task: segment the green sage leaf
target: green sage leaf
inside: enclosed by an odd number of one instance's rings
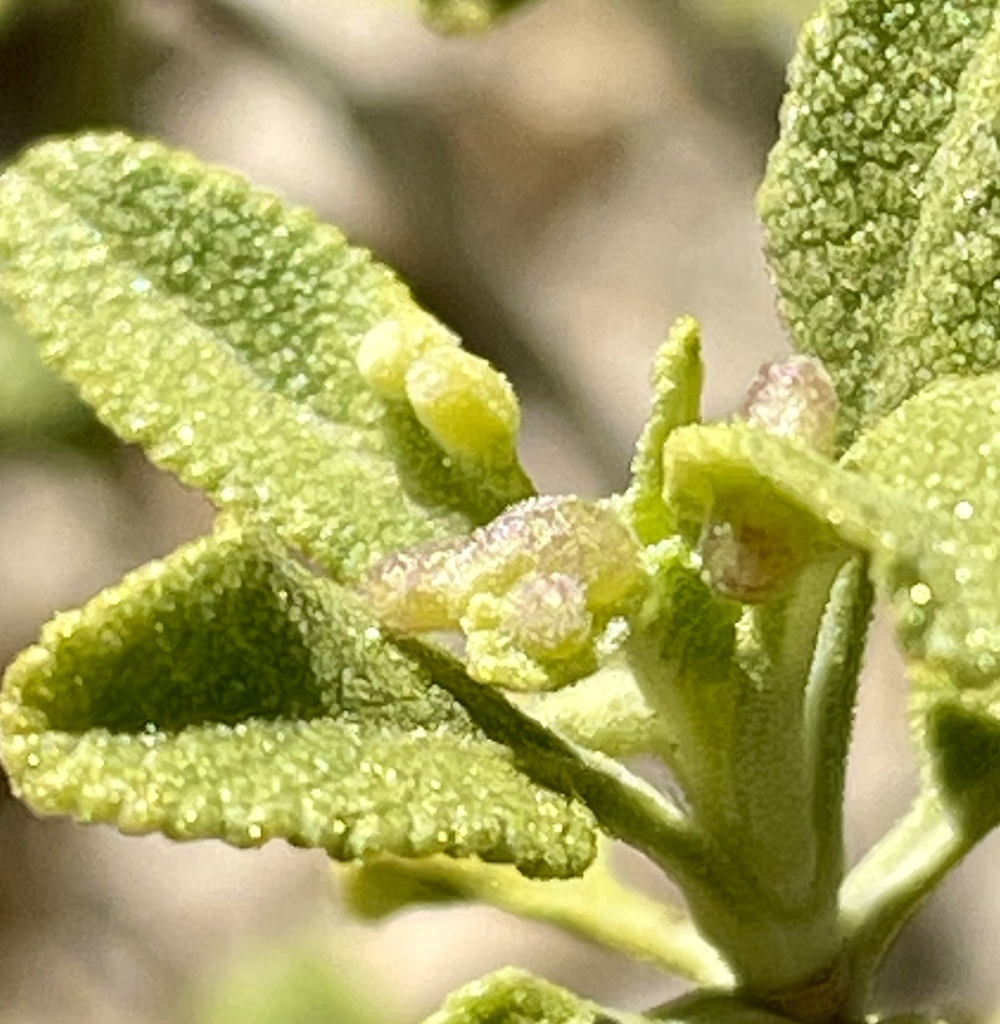
[[[821,356],[836,381],[842,405],[844,443],[941,373],[975,373],[1000,367],[1000,349],[995,334],[1000,295],[992,285],[1000,268],[994,212],[1000,165],[994,118],[1000,85],[1000,28],[994,26],[996,4],[982,0],[961,4],[932,0],[915,5],[898,0],[874,3],[827,0],[804,30],[783,110],[781,139],[774,150],[760,198],[771,264],[781,296],[782,310],[799,349]]]
[[[334,230],[227,171],[206,167],[190,156],[121,135],[91,135],[43,145],[27,153],[0,178],[0,294],[41,345],[45,358],[76,385],[105,421],[191,485],[206,489],[219,505],[252,514],[342,578],[356,576],[374,556],[432,537],[465,531],[531,491],[517,462],[485,465],[480,472],[447,456],[418,421],[407,402],[377,396],[359,371],[356,358],[362,339],[375,325],[401,322],[445,345],[455,340],[417,307],[400,281]]]
[[[419,860],[381,857],[338,870],[342,891],[352,912],[368,920],[383,918],[415,905],[474,900],[495,906],[517,916],[546,922],[699,983],[724,985],[733,982],[717,951],[706,943],[679,907],[667,904],[619,881],[610,867],[611,843],[604,842],[597,859],[580,878],[564,880],[555,886],[543,880],[525,878],[509,865],[487,864],[477,859],[458,860],[439,856]]]
[[[213,535],[133,573],[82,608],[57,617],[9,668],[0,700],[0,750],[16,791],[40,814],[70,814],[82,822],[111,822],[127,833],[163,832],[176,839],[219,838],[239,846],[255,846],[275,837],[325,850],[336,859],[350,860],[382,852],[411,857],[440,853],[511,862],[530,875],[578,875],[595,855],[593,819],[581,805],[530,781],[514,764],[510,750],[485,738],[455,699],[390,642],[357,598],[330,581],[315,577],[264,536],[229,525]]]
[[[971,832],[978,835],[1000,823],[1000,609],[996,603],[1000,583],[1000,500],[997,419],[1000,408],[1000,373],[974,378],[945,377],[908,401],[860,439],[848,454],[848,461],[877,486],[894,489],[910,499],[910,517],[921,523],[920,555],[897,565],[893,603],[914,682],[914,721],[919,740],[935,761],[937,781],[943,786],[951,808],[961,811]]]
[[[1000,495],[997,462],[1000,445],[996,426],[1000,403],[1000,373],[969,379],[951,377],[940,380],[907,402],[859,440],[846,456],[844,464],[862,474],[873,488],[897,494],[897,504],[908,503],[907,520],[882,515],[880,543],[887,552],[893,552],[894,569],[883,569],[895,587],[896,610],[908,652],[931,667],[964,685],[976,685],[1000,677],[1000,610],[995,599],[1000,579]]]

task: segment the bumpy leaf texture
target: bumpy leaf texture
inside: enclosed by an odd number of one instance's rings
[[[416,306],[403,284],[362,250],[349,246],[339,232],[227,171],[206,167],[190,156],[121,135],[92,135],[42,145],[26,154],[0,178],[0,295],[41,344],[45,359],[73,382],[109,425],[191,485],[205,489],[219,505],[253,515],[341,578],[356,576],[375,555],[436,536],[465,531],[531,491],[516,461],[477,468],[449,458],[415,417],[408,403],[379,398],[357,369],[357,352],[364,335],[377,324],[402,321],[451,345],[455,339]]]
[[[558,986],[533,976],[529,972],[515,968],[505,968],[457,991],[450,996],[442,1009],[427,1019],[423,1024],[496,1024],[501,1021],[522,1024],[617,1024],[617,1017],[610,1016],[594,1004]]]
[[[323,849],[335,858],[348,860],[384,852],[412,858],[438,852],[512,862],[528,874],[550,877],[579,874],[596,853],[593,819],[581,805],[532,782],[514,766],[510,750],[485,738],[458,703],[413,660],[394,647],[356,597],[329,580],[315,577],[290,557],[279,543],[233,525],[140,570],[78,610],[57,617],[9,669],[0,701],[0,749],[16,790],[40,813],[67,813],[84,822],[110,822],[127,832],[161,831],[176,839],[220,838],[239,846],[255,846],[275,837]]]
[[[876,485],[906,498],[910,506],[906,516],[918,529],[919,557],[903,554],[910,541],[903,540],[890,583],[904,647],[912,659],[915,721],[920,735],[937,762],[939,779],[973,831],[986,831],[1000,822],[1000,501],[1000,373],[973,378],[944,377],[925,389],[864,435],[846,457]],[[891,544],[907,532],[887,517],[882,528],[884,543]]]
[[[1000,292],[993,285],[1000,271],[997,223],[1000,152],[995,114],[1000,102],[1000,28],[995,25],[997,5],[991,0],[875,0],[827,0],[804,31],[783,110],[781,139],[773,152],[760,199],[771,265],[796,348],[821,356],[835,378],[842,404],[841,446],[942,373],[973,374],[1000,368]]]
[[[797,453],[768,456],[737,448],[786,497],[813,512],[824,528],[873,553],[880,582],[891,598],[915,685],[913,705],[917,733],[954,808],[965,814],[974,833],[1000,821],[1000,516],[996,469],[1000,404],[1000,246],[1000,11],[993,0],[907,2],[826,0],[803,34],[782,116],[782,134],[760,195],[771,263],[795,346],[821,356],[834,376],[842,404],[843,469],[805,466]]]

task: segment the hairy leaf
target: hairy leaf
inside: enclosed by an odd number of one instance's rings
[[[357,599],[333,582],[315,577],[262,536],[232,526],[135,572],[79,610],[57,617],[9,669],[0,701],[0,741],[5,766],[21,796],[38,812],[70,814],[81,821],[112,822],[125,832],[161,831],[177,839],[219,838],[244,847],[278,838],[323,849],[339,860],[382,852],[418,857],[437,852],[511,862],[530,875],[562,876],[578,874],[594,856],[593,820],[582,806],[532,782],[514,766],[509,750],[485,738],[451,695],[431,682],[426,671],[390,643]]]
[[[906,521],[882,515],[882,546],[897,551],[897,609],[909,651],[964,684],[975,684],[1000,677],[1000,609],[995,598],[1000,580],[1000,502],[997,419],[1000,408],[1000,374],[969,379],[946,377],[907,402],[866,435],[849,452],[845,463],[864,475],[873,487],[895,492],[908,506]]]
[[[43,145],[26,154],[0,178],[0,294],[42,344],[45,358],[71,380],[112,427],[190,484],[207,489],[218,504],[251,513],[341,577],[356,576],[373,556],[435,536],[465,531],[531,491],[515,460],[476,468],[449,458],[420,424],[406,401],[380,398],[358,370],[357,355],[363,336],[378,324],[403,323],[409,332],[450,345],[455,339],[417,307],[402,284],[361,250],[351,247],[338,232],[226,171],[206,167],[192,157],[121,135],[92,135]]]
[[[996,429],[1000,403],[1000,373],[974,378],[945,377],[908,401],[866,435],[848,452],[848,460],[876,485],[897,491],[910,499],[910,517],[919,520],[922,544],[917,558],[906,557],[896,569],[894,604],[904,644],[913,662],[915,723],[921,739],[932,750],[938,766],[937,776],[952,804],[961,810],[973,832],[983,832],[1000,822],[1000,609],[996,598],[1000,587],[1000,435]],[[888,541],[899,526],[889,521],[885,525]]]
[[[941,373],[976,373],[1000,367],[1000,349],[995,334],[1000,295],[992,285],[1000,268],[995,209],[1000,160],[994,118],[1000,85],[1000,29],[994,28],[995,3],[981,0],[958,4],[946,0],[859,2],[826,0],[803,34],[783,110],[781,139],[774,151],[760,198],[771,263],[781,296],[781,306],[797,347],[821,357],[835,378],[842,404],[844,443]]]

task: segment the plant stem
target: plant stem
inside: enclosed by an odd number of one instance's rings
[[[877,843],[847,877],[841,889],[841,922],[849,953],[852,984],[852,1008],[860,1010],[865,1003],[874,973],[899,932],[934,889],[974,844],[974,840],[953,820],[936,789],[929,787],[922,791],[907,814]]]
[[[699,985],[730,986],[733,978],[715,949],[706,943],[680,908],[666,904],[619,881],[607,867],[608,841],[598,859],[581,878],[556,881],[529,879],[510,866],[469,859],[458,860],[441,855],[415,860],[388,857],[369,862],[358,870],[372,874],[370,884],[379,885],[379,872],[388,872],[390,878],[404,877],[418,887],[428,887],[447,899],[475,900],[492,905],[519,916],[548,922],[584,938],[650,962]]]
[[[540,783],[582,801],[608,833],[639,849],[679,884],[685,893],[718,894],[723,900],[734,897],[730,886],[715,868],[723,859],[673,800],[606,755],[579,746],[553,732],[510,703],[500,691],[470,679],[460,662],[448,653],[405,637],[397,638],[398,647],[424,663],[437,683],[449,691],[465,708],[488,737],[512,750],[522,771]]]
[[[730,813],[736,817],[727,824],[727,835],[739,837],[739,855],[763,887],[773,892],[775,909],[798,910],[814,902],[819,848],[827,839],[812,817],[814,781],[805,725],[805,695],[817,639],[839,560],[822,559],[804,568],[789,595],[757,607],[745,619],[736,658],[741,670],[737,728],[733,737],[735,766]]]
[[[806,707],[806,692],[833,582],[847,555],[843,549],[830,549],[809,562],[784,592],[765,604],[745,608],[733,632],[734,607],[711,594],[698,577],[665,552],[652,607],[629,644],[630,665],[649,703],[655,707],[664,736],[659,751],[678,779],[712,859],[712,878],[696,877],[692,885],[677,875],[699,929],[726,955],[746,993],[768,997],[784,991],[811,991],[817,981],[835,974],[842,950],[837,915],[837,883],[822,866],[841,862],[840,808],[833,809],[834,828],[817,812],[815,755]],[[858,643],[856,636],[843,635],[844,642]],[[845,695],[849,706],[854,694],[849,686]]]
[[[725,847],[727,858],[720,866],[730,886],[742,895],[737,904],[715,908],[727,917],[710,923],[694,912],[706,935],[725,950],[747,995],[769,999],[775,994],[812,991],[814,984],[836,974],[842,946],[837,919],[837,886],[839,875],[831,880],[824,866],[841,859],[841,831],[838,824],[840,807],[816,815],[816,766],[806,706],[806,692],[833,582],[843,562],[843,552],[834,552],[807,565],[788,594],[748,612],[739,626],[733,683],[738,691],[732,743],[732,770],[722,818],[711,804],[692,796],[698,822],[703,821],[716,847]],[[816,1010],[821,1017],[829,1008]]]
[[[857,555],[845,564],[835,581],[819,633],[805,696],[805,733],[813,780],[813,804],[815,828],[824,841],[819,845],[815,884],[820,891],[834,892],[842,880],[844,871],[843,812],[844,789],[849,748],[852,734],[858,684],[867,631],[872,611],[874,593],[867,572],[867,560]]]

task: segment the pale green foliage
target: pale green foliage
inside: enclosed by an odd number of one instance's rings
[[[0,745],[15,787],[35,809],[184,838],[215,836],[248,846],[276,836],[370,863],[356,877],[355,895],[380,913],[423,898],[475,897],[569,927],[700,980],[733,981],[739,998],[706,992],[657,1011],[654,1019],[706,1024],[854,1019],[881,956],[916,905],[1000,817],[1000,433],[1000,262],[995,211],[999,174],[1000,31],[993,2],[828,0],[806,31],[761,200],[775,277],[797,348],[826,361],[840,405],[820,364],[801,357],[763,372],[734,424],[698,423],[702,371],[696,322],[681,318],[655,358],[653,407],[625,493],[600,502],[534,496],[515,455],[519,410],[509,383],[412,302],[403,285],[335,231],[235,177],[153,144],[100,135],[44,145],[22,157],[0,180],[0,295],[106,421],[232,513],[210,537],[130,576],[80,610],[56,618],[8,672],[0,705]],[[891,608],[914,684],[913,721],[925,769],[915,810],[845,879],[842,811],[847,750],[874,585]],[[630,1020],[511,970],[457,993],[428,1024],[590,1024]],[[680,885],[691,917],[655,912],[597,868],[556,894],[503,868],[445,859],[473,856],[545,878],[579,875],[595,856],[595,827],[640,849]],[[451,31],[479,29],[514,3],[427,0],[427,17]],[[641,752],[659,758],[672,783],[653,786],[613,758]],[[330,576],[313,574],[289,549],[305,551]],[[658,940],[644,942],[631,919],[648,921]],[[598,919],[602,901],[635,913]],[[564,685],[557,693],[509,693]]]
[[[523,704],[536,720],[586,747],[617,757],[652,753],[658,746],[657,735],[660,728],[655,713],[643,694],[632,673],[620,658],[611,658],[598,671],[557,692],[538,694],[524,700]]]
[[[942,372],[973,373],[999,367],[1000,293],[991,285],[1000,270],[992,209],[1000,168],[995,130],[998,46],[992,1],[882,0],[873,3],[828,0],[805,29],[783,109],[781,140],[773,152],[760,199],[771,265],[797,349],[820,355],[835,378],[843,405],[842,436],[846,441]]]
[[[474,900],[491,904],[520,916],[548,922],[701,983],[723,985],[731,982],[731,975],[714,950],[706,946],[684,918],[683,910],[619,881],[610,864],[611,843],[602,843],[598,858],[581,878],[563,880],[558,886],[523,876],[510,866],[438,856],[416,860],[382,857],[338,870],[351,910],[367,919],[383,918],[415,903],[435,903]]]
[[[424,315],[422,323],[391,321],[383,321],[365,335],[357,352],[357,365],[363,377],[376,393],[386,399],[407,401],[416,417],[440,447],[456,464],[481,477],[485,469],[502,477],[517,478],[516,442],[520,423],[520,406],[509,380],[485,360],[457,347],[457,339],[444,335],[439,326]]]
[[[452,464],[403,402],[385,401],[371,390],[356,366],[358,346],[366,332],[383,320],[428,319],[393,275],[304,211],[291,208],[226,171],[208,169],[189,156],[121,136],[86,136],[33,149],[5,174],[0,189],[0,293],[42,343],[44,353],[122,437],[141,443],[152,458],[210,493],[217,503],[261,519],[340,577],[358,575],[372,556],[485,521],[531,491],[513,457],[498,465]]]
[[[5,764],[19,792],[42,813],[71,813],[80,821],[111,821],[127,832],[161,831],[178,839],[218,837],[246,847],[278,836],[346,860],[385,851],[415,857],[437,852],[511,861],[527,872],[549,876],[579,874],[594,854],[592,823],[586,809],[532,783],[513,766],[509,750],[485,739],[451,695],[429,681],[427,672],[393,646],[355,596],[311,574],[266,538],[231,527],[134,573],[80,610],[58,617],[9,670],[0,704],[0,733]]]
[[[234,965],[221,975],[210,969],[202,985],[203,995],[187,1008],[183,1019],[195,1024],[354,1024],[384,1024],[384,1013],[362,992],[362,972],[349,961],[346,951],[338,950],[337,971],[332,970],[329,956],[295,946],[288,948],[286,939],[282,937],[280,948],[241,949]]]

